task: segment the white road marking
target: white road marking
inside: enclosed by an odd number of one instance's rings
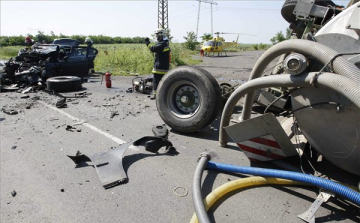
[[[84,123],[81,125],[85,126],[90,129],[110,139],[119,144],[123,144],[127,142],[114,136],[92,125],[88,123]],[[74,121],[80,122],[81,121],[80,119],[73,116],[65,112],[64,111],[57,108],[42,101],[39,101],[40,103],[53,110],[58,112],[67,117],[73,120]]]

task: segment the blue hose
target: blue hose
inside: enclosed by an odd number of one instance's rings
[[[241,173],[259,176],[280,178],[302,182],[316,186],[332,192],[350,201],[351,201],[360,206],[360,193],[357,192],[349,188],[329,180],[305,174],[288,171],[268,169],[249,167],[238,166],[220,163],[213,162],[209,161],[206,167],[209,170],[215,170],[223,172]]]

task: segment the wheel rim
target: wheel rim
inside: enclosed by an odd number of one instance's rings
[[[170,87],[169,93],[167,96],[167,102],[172,112],[176,117],[181,118],[189,118],[195,115],[199,109],[201,104],[200,103],[201,96],[196,86],[188,81],[180,81]]]

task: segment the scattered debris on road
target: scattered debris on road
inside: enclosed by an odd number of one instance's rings
[[[66,108],[67,107],[66,98],[61,98],[63,99],[59,99],[56,103],[56,107],[59,108]]]
[[[92,162],[96,170],[100,180],[104,188],[107,189],[118,185],[127,182],[128,178],[122,164],[123,158],[125,152],[131,145],[136,146],[144,146],[147,151],[157,154],[161,147],[166,147],[166,154],[177,155],[178,153],[169,140],[167,139],[168,135],[168,130],[163,126],[157,126],[153,128],[153,133],[158,136],[146,136],[129,143],[123,144],[115,148],[112,148],[108,151],[95,154],[89,156],[81,153],[82,152],[78,151],[75,156],[67,156],[73,160],[76,165],[86,162]],[[73,129],[73,127],[68,125],[69,131]]]
[[[74,127],[70,125],[67,125],[66,127],[66,131],[75,132],[76,131],[77,132],[81,132],[82,130],[81,129],[77,129]]]
[[[17,193],[14,189],[11,193],[11,194],[14,198],[17,194]]]
[[[19,113],[17,110],[10,108],[3,107],[2,110],[5,114],[11,115],[15,115]]]
[[[173,193],[177,196],[180,197],[184,197],[188,195],[188,190],[184,187],[178,187],[180,186],[176,187],[173,189]],[[181,194],[176,191],[181,190],[184,192],[182,193]]]
[[[117,111],[112,111],[110,117],[110,119],[114,118],[115,116],[119,115],[119,112]]]

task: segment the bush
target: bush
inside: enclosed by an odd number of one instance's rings
[[[192,30],[191,32],[187,32],[187,36],[183,38],[187,41],[184,44],[185,48],[191,50],[195,50],[197,46],[199,43],[197,42],[195,33]]]

